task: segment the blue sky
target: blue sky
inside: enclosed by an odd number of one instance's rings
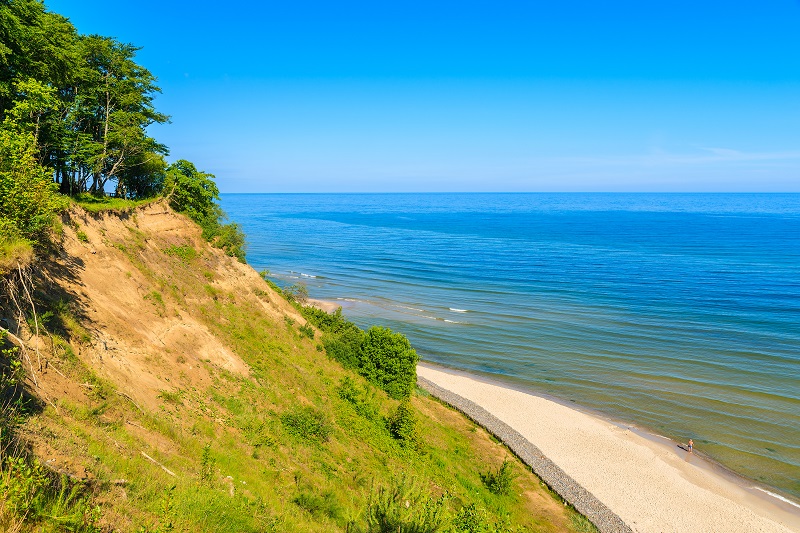
[[[171,148],[171,159],[186,158],[216,176],[222,192],[562,191],[800,191],[800,0],[766,0],[762,2],[521,1],[285,2],[243,0],[225,3],[140,0],[48,0],[47,7],[69,18],[82,33],[101,33],[143,47],[137,59],[160,79],[159,110],[172,116],[172,124],[156,127],[152,133]]]

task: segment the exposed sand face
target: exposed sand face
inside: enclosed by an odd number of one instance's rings
[[[714,471],[697,455],[683,451],[673,444],[659,443],[606,420],[572,409],[550,400],[480,380],[469,376],[420,365],[418,375],[449,391],[474,402],[518,432],[568,475],[602,502],[635,532],[779,532],[800,531],[800,510],[778,504],[754,494],[732,480]]]

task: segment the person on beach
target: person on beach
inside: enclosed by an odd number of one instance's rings
[[[691,452],[693,451],[693,440],[690,438],[688,441],[688,451]]]

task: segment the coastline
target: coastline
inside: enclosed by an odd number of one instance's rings
[[[417,366],[420,385],[433,395],[465,413],[500,438],[557,492],[597,525],[601,531],[680,531],[781,532],[800,531],[800,507],[782,501],[776,496],[695,453],[689,454],[668,439],[496,382],[424,362]]]
[[[335,311],[342,306],[338,303],[326,300],[322,300],[310,298],[307,301],[307,305],[314,307],[328,313],[336,312]]]

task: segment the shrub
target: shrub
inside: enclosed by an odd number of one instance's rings
[[[390,488],[382,487],[372,495],[368,504],[365,520],[366,532],[371,533],[434,533],[439,531],[444,527],[446,518],[445,497],[434,499],[421,491],[416,485],[405,478],[394,481]]]
[[[387,427],[392,437],[398,440],[403,447],[411,448],[415,448],[419,446],[419,440],[417,424],[417,417],[413,409],[408,400],[404,400],[398,406],[396,410],[387,420]]]
[[[326,492],[321,496],[307,492],[301,492],[291,501],[315,517],[326,516],[332,519],[337,520],[342,517],[343,509],[335,494],[331,492]]]
[[[210,447],[210,443],[204,446],[201,453],[200,470],[199,474],[201,483],[206,485],[210,484],[213,478],[214,469],[217,461],[211,456]]]
[[[372,382],[387,392],[391,398],[401,399],[410,397],[416,384],[416,365],[419,358],[406,337],[399,333],[394,333],[390,329],[374,326],[367,331],[359,355],[359,371]]]
[[[506,495],[510,493],[513,480],[515,476],[512,471],[512,464],[507,460],[505,460],[496,472],[489,471],[480,475],[484,484],[490,492],[499,495]]]
[[[364,341],[365,335],[363,331],[353,325],[353,327],[344,330],[337,334],[328,334],[323,337],[322,342],[324,348],[328,356],[342,364],[345,368],[358,369],[360,364],[360,352]]]
[[[297,283],[290,286],[283,288],[281,292],[286,299],[290,302],[296,302],[301,304],[301,305],[306,303],[309,295],[307,287],[301,283]]]
[[[281,416],[281,421],[286,431],[290,434],[305,440],[317,442],[328,442],[331,432],[331,427],[324,414],[320,411],[312,407],[303,407],[294,410]]]
[[[488,516],[486,510],[477,506],[474,502],[472,504],[462,507],[455,516],[452,521],[452,533],[496,533],[494,529],[490,525]]]
[[[177,211],[187,214],[193,220],[199,223],[215,213],[214,207],[219,199],[219,191],[214,181],[214,175],[200,171],[190,162],[186,160],[178,160],[167,168],[164,180],[164,191],[171,207]]]
[[[305,325],[299,327],[298,329],[301,336],[302,337],[306,337],[313,340],[315,335],[315,333],[313,329],[309,324],[305,324]]]
[[[324,332],[323,344],[328,356],[340,362],[344,367],[355,369],[374,384],[388,393],[390,397],[397,399],[409,398],[416,384],[416,365],[419,359],[405,335],[392,332],[390,328],[372,327],[366,333],[342,316],[341,307],[331,314],[315,308],[306,307],[301,309],[303,316],[310,322]]]
[[[6,511],[21,518],[31,531],[68,531],[94,533],[102,530],[96,525],[100,517],[100,508],[92,506],[88,497],[83,494],[84,487],[78,483],[73,483],[64,475],[57,478],[51,474],[49,470],[36,461],[17,456],[10,456],[5,458],[0,471],[0,505],[4,506]]]
[[[214,181],[214,175],[200,171],[189,161],[179,160],[168,167],[164,176],[164,193],[172,208],[179,212],[184,213],[201,226],[203,238],[212,243],[215,247],[223,249],[227,255],[235,257],[241,262],[245,262],[245,237],[240,227],[236,224],[223,224],[222,222],[226,217],[220,206],[216,203],[219,199],[219,191]]]
[[[53,181],[50,171],[36,162],[37,151],[35,141],[32,135],[9,131],[0,127],[0,270],[8,270],[8,265],[16,266],[16,260],[32,258],[25,244],[40,244],[46,241],[48,233],[55,220],[55,215],[67,206],[67,200],[57,192],[57,185]]]
[[[341,380],[337,393],[340,398],[351,404],[359,415],[370,420],[377,420],[379,411],[378,403],[373,390],[366,385],[362,388],[358,388],[351,377],[347,376]]]

